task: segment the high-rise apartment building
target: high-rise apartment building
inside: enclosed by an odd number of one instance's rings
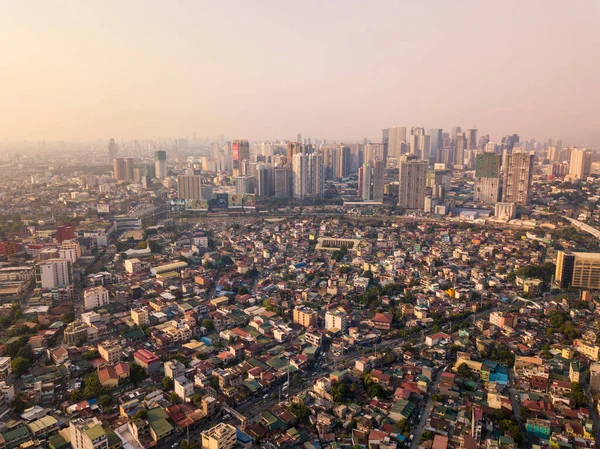
[[[372,163],[377,160],[385,161],[384,156],[384,145],[381,143],[369,143],[365,145],[364,154],[364,163]]]
[[[288,164],[292,164],[293,158],[296,154],[301,154],[305,153],[305,149],[301,142],[288,142],[287,146],[286,159],[286,160]]]
[[[133,158],[115,158],[113,161],[113,175],[114,179],[121,180],[134,180],[134,162]]]
[[[202,184],[200,175],[179,175],[177,180],[178,198],[186,200],[202,200]]]
[[[500,176],[501,156],[491,153],[484,153],[476,157],[475,168],[475,176],[474,201],[481,202],[489,204],[493,204],[499,201],[500,189]]]
[[[42,262],[40,262],[36,270],[37,274],[37,282],[39,287],[49,289],[61,288],[70,286],[73,282],[72,262],[64,259],[49,259]]]
[[[404,155],[400,157],[399,166],[398,206],[404,209],[423,209],[424,205],[428,163],[413,156]]]
[[[160,179],[164,179],[167,177],[166,158],[166,151],[160,150],[155,152],[155,174],[156,178]]]
[[[298,153],[292,157],[292,168],[293,190],[293,197],[299,199],[304,199],[308,194],[309,171],[308,164],[309,166],[308,155],[304,154]]]
[[[467,149],[477,149],[477,129],[468,129],[466,134],[467,144]]]
[[[361,184],[361,195],[363,199],[368,201],[370,200],[379,202],[383,202],[384,186],[384,166],[383,161],[374,161],[376,162],[363,164],[361,172],[361,176],[359,181]]]
[[[425,161],[429,161],[431,153],[431,136],[426,134],[421,134],[420,136],[419,143],[419,147],[420,151],[421,159]]]
[[[562,251],[558,251],[557,258],[555,276],[555,282],[561,288],[566,288],[573,287],[589,289],[600,289],[600,253],[568,252]]]
[[[105,287],[101,286],[96,286],[85,289],[83,294],[84,300],[84,308],[87,310],[91,310],[96,308],[105,306],[109,304],[109,291]]]
[[[514,203],[518,205],[525,205],[529,204],[531,187],[533,174],[533,162],[534,156],[526,153],[513,153],[506,156],[506,164],[503,173],[502,202],[507,203]]]
[[[259,163],[256,167],[256,195],[260,197],[269,197],[273,195],[273,167],[269,164]]]
[[[309,163],[309,174],[308,195],[312,196],[319,197],[323,196],[325,177],[324,179],[323,160],[323,156],[319,153],[313,153],[308,155]]]
[[[109,140],[108,149],[108,159],[109,163],[113,163],[112,162],[116,157],[118,153],[118,146],[115,141],[113,137]]]
[[[586,149],[575,148],[571,150],[571,154],[569,168],[569,173],[568,177],[571,179],[577,179],[579,180],[587,178],[590,174],[591,170],[592,158],[592,150]]]
[[[337,168],[336,178],[342,178],[347,176],[350,174],[351,164],[351,154],[350,147],[344,146],[338,149],[339,161]]]
[[[288,167],[277,167],[273,169],[274,185],[274,196],[278,198],[289,198],[292,194],[292,170]]]
[[[406,142],[407,138],[407,131],[406,127],[389,127],[391,128],[384,129],[382,135],[383,139],[381,144],[385,145],[387,137],[387,148],[388,149],[384,148],[385,155],[391,157],[397,158],[401,155],[402,149],[401,143]],[[366,158],[364,162],[367,162]]]

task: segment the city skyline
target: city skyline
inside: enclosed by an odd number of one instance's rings
[[[170,6],[160,2],[54,4],[37,3],[34,15],[31,6],[9,1],[1,4],[0,25],[18,44],[7,48],[0,83],[7,87],[0,110],[3,127],[0,138],[9,141],[37,141],[154,138],[150,136],[222,135],[253,140],[280,138],[292,140],[296,133],[347,142],[360,140],[365,136],[375,142],[381,141],[381,128],[412,125],[448,130],[457,125],[476,128],[496,139],[512,133],[544,140],[555,135],[575,145],[592,147],[600,145],[598,101],[600,93],[595,84],[600,66],[592,56],[597,45],[598,4],[586,0],[570,6],[561,2],[483,4],[476,2],[413,4],[409,2],[381,2],[377,8],[356,2],[303,3],[301,7],[264,1],[256,3],[185,3]]]

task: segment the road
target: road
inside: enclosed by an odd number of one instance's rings
[[[433,394],[437,392],[438,385],[441,378],[442,371],[441,369],[436,372],[433,381],[429,389],[429,396],[425,408],[422,413],[420,421],[417,426],[413,431],[413,439],[411,445],[411,449],[417,449],[419,445],[423,432],[425,426],[433,408],[434,402],[432,398]]]

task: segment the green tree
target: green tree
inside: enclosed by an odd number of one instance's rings
[[[182,400],[179,395],[178,395],[174,392],[172,393],[171,393],[169,397],[169,401],[175,404],[178,404],[182,402]]]
[[[27,358],[21,357],[16,357],[16,358],[12,360],[11,364],[13,373],[18,377],[26,373],[32,363]]]
[[[171,377],[167,376],[166,376],[162,378],[163,390],[168,391],[172,390],[174,387],[174,381]]]
[[[83,391],[85,399],[95,398],[101,396],[105,394],[105,390],[99,380],[97,372],[94,372],[89,374],[84,377],[84,391]]]
[[[571,382],[571,389],[570,398],[574,399],[576,403],[576,407],[581,407],[586,405],[587,403],[586,397],[583,388],[579,382]]]
[[[147,378],[147,375],[144,369],[139,365],[135,363],[131,364],[130,365],[130,380],[136,385],[138,384]]]
[[[209,319],[205,319],[201,321],[201,327],[202,327],[206,328],[209,333],[214,331],[215,330],[213,321]]]
[[[147,411],[146,409],[140,409],[133,415],[133,419],[135,420],[140,419],[146,420],[148,416]]]
[[[466,379],[470,379],[472,375],[472,371],[470,367],[465,363],[461,363],[459,366],[457,370],[457,374],[461,377]]]
[[[289,411],[295,415],[298,419],[303,420],[309,417],[310,414],[310,410],[303,401],[295,401],[291,403],[291,404],[288,408]]]
[[[107,394],[103,394],[103,395],[99,397],[99,402],[103,407],[107,407],[113,404],[113,398],[111,395]]]

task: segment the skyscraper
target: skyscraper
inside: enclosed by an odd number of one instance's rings
[[[319,153],[313,153],[308,156],[309,160],[308,161],[309,178],[308,191],[307,193],[312,196],[319,197],[323,196],[324,186],[323,159],[322,155]]]
[[[430,156],[434,161],[437,160],[439,151],[443,146],[442,129],[429,129],[430,141]]]
[[[513,153],[506,156],[507,162],[503,172],[502,202],[507,203],[514,203],[520,205],[525,205],[529,204],[533,172],[533,160],[534,156],[526,153]]]
[[[421,159],[428,162],[430,158],[431,152],[431,136],[426,134],[421,134],[420,137],[419,143],[419,147],[421,155]]]
[[[178,198],[186,200],[198,200],[202,199],[202,195],[201,186],[202,184],[200,175],[180,175],[177,180]]]
[[[294,198],[303,199],[308,195],[308,189],[307,184],[309,183],[308,155],[297,153],[292,158],[292,169],[293,191]]]
[[[278,198],[286,198],[292,196],[292,170],[288,167],[276,167],[274,170],[274,196]]]
[[[477,147],[477,129],[469,129],[468,128],[466,137],[467,139],[467,148],[470,149],[476,149]]]
[[[369,143],[365,145],[364,158],[364,163],[371,163],[378,160],[384,161],[384,147],[382,143]]]
[[[361,168],[361,195],[363,199],[368,201],[371,200],[379,202],[383,202],[384,172],[385,167],[382,161],[376,161],[372,163],[365,163]]]
[[[464,164],[464,160],[466,145],[467,143],[465,134],[461,132],[457,132],[454,141],[454,165],[462,166]]]
[[[569,173],[568,177],[571,179],[577,179],[579,180],[587,178],[590,174],[591,170],[592,158],[592,151],[587,149],[574,148],[571,151],[570,163],[569,168]]]
[[[232,161],[233,173],[234,177],[240,176],[240,174],[244,174],[241,169],[242,162],[250,159],[249,141],[245,140],[234,140],[232,143]]]
[[[473,199],[476,201],[491,204],[498,202],[500,190],[500,174],[501,156],[491,153],[485,153],[476,157],[475,170],[475,185]]]
[[[383,142],[384,146],[386,142],[385,140],[387,136],[387,149],[384,148],[385,156],[397,158],[401,155],[401,143],[406,141],[406,137],[407,131],[406,127],[389,127],[391,128],[384,129],[382,133]]]
[[[126,158],[125,161],[125,169],[126,179],[129,180],[134,180],[134,159],[132,158]]]
[[[304,153],[305,152],[302,143],[298,142],[288,142],[287,147],[286,159],[288,164],[292,164],[293,158],[296,154]]]
[[[115,141],[114,138],[111,138],[108,145],[108,160],[110,164],[116,157],[118,153],[118,146]]]
[[[166,151],[162,150],[155,151],[155,174],[156,178],[160,179],[164,179],[167,175],[166,162]]]
[[[262,163],[257,165],[256,170],[256,192],[257,196],[264,197],[269,197],[273,195],[273,167],[269,164],[264,164]]]
[[[405,209],[422,209],[424,206],[425,192],[427,173],[427,162],[419,160],[416,156],[402,155],[399,161],[399,168],[398,207]]]
[[[115,158],[113,161],[113,178],[117,180],[124,180],[133,179],[133,159],[123,158]],[[131,169],[131,179],[129,176],[129,172]]]
[[[350,147],[344,146],[339,149],[339,160],[336,177],[339,178],[345,177],[349,175],[351,170],[350,171],[351,165],[351,154]]]

